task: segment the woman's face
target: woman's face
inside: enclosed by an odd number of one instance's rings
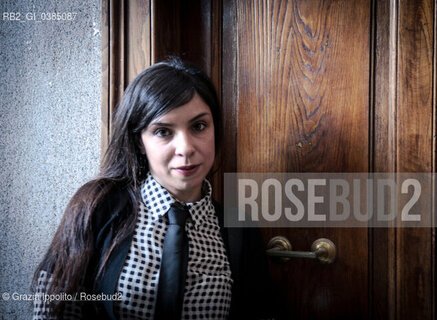
[[[196,93],[191,101],[153,120],[141,133],[142,151],[147,156],[150,172],[156,180],[179,200],[186,202],[192,202],[201,199],[201,184],[213,165],[215,154],[214,124],[210,108]]]

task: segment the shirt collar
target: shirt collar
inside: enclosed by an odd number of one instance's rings
[[[202,197],[198,202],[184,203],[179,201],[154,179],[150,171],[141,186],[141,197],[153,221],[158,219],[165,215],[173,203],[180,202],[189,207],[191,219],[196,229],[197,229],[201,222],[207,215],[214,214],[214,207],[211,200],[212,189],[209,181],[205,179],[202,186]]]

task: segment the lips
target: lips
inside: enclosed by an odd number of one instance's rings
[[[187,166],[183,166],[175,168],[176,171],[184,176],[188,176],[192,175],[196,172],[200,165],[189,165]]]

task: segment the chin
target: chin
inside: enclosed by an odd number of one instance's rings
[[[182,192],[184,193],[189,192],[198,188],[201,187],[204,178],[199,178],[197,177],[192,179],[186,180],[185,179],[179,182],[177,187],[178,191]]]
[[[180,190],[183,191],[190,191],[197,188],[202,183],[203,179],[201,180],[197,180],[197,179],[194,181],[190,181],[182,182],[180,185]]]

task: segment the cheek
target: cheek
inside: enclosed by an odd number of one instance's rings
[[[215,142],[214,135],[211,135],[207,140],[204,145],[204,153],[205,155],[211,163],[214,161],[215,155]]]
[[[158,167],[167,165],[170,161],[172,157],[168,147],[163,146],[154,144],[150,145],[147,145],[145,149],[146,149],[146,154],[149,161],[149,165],[156,168]]]
[[[145,154],[148,160],[149,166],[152,169],[157,169],[161,164],[163,160],[162,159],[162,153],[159,146],[149,137],[142,137],[142,140]]]

